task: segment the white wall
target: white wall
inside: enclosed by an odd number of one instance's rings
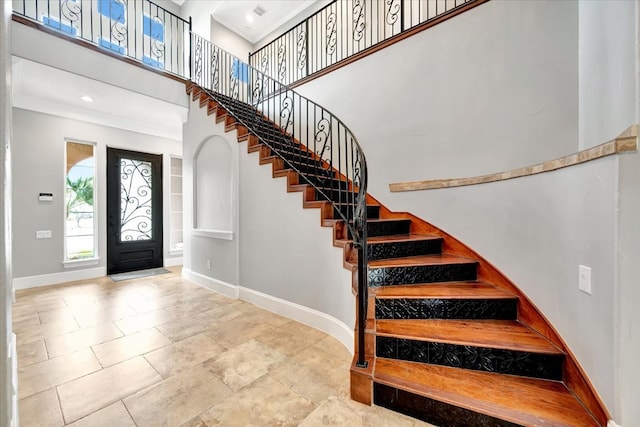
[[[332,246],[332,230],[320,226],[320,212],[315,209],[302,209],[302,193],[286,193],[286,179],[273,179],[271,165],[259,166],[258,153],[246,154],[247,142],[238,144],[235,132],[224,133],[224,124],[215,124],[214,116],[206,116],[206,110],[194,102],[191,106],[188,122],[184,125],[184,178],[185,246],[184,269],[188,278],[231,295],[245,299],[323,330],[335,336],[349,348],[353,349],[353,336],[355,301],[351,291],[351,273],[343,269],[343,250]],[[212,138],[227,141],[232,151],[234,190],[234,216],[233,241],[193,235],[193,175],[194,154],[202,142]],[[213,261],[211,271],[206,268],[206,259]]]
[[[369,166],[369,192],[394,211],[409,211],[449,232],[478,251],[513,280],[532,299],[568,343],[616,420],[628,425],[640,424],[633,399],[638,400],[631,378],[638,378],[630,360],[637,360],[639,344],[628,339],[622,346],[618,341],[617,324],[630,325],[631,313],[619,315],[618,306],[631,310],[630,301],[636,301],[631,282],[617,290],[618,273],[631,281],[636,267],[628,264],[618,271],[617,244],[635,258],[635,241],[619,238],[637,216],[635,208],[636,198],[624,176],[618,181],[618,159],[610,158],[547,174],[487,185],[410,193],[390,193],[387,184],[400,181],[475,176],[533,164],[579,151],[579,129],[589,135],[589,146],[607,141],[637,120],[637,90],[629,62],[635,61],[637,2],[626,2],[622,10],[610,11],[621,4],[603,2],[537,1],[491,1],[433,28],[298,88],[299,92],[331,110],[349,126],[364,147]],[[586,57],[578,42],[591,39],[577,25],[586,20],[610,35]],[[592,71],[592,78],[603,78],[591,99],[582,98],[585,79],[578,73],[596,64],[607,64]],[[578,265],[592,267],[593,295],[578,291]],[[619,214],[618,187],[627,187],[629,213]],[[585,125],[607,107],[612,109],[588,129]],[[620,39],[625,39],[603,59],[597,55]],[[602,107],[593,105],[599,95],[609,95]],[[595,4],[609,12],[596,19]],[[632,111],[610,120],[619,108]],[[620,70],[614,59],[625,56]],[[583,3],[589,4],[587,17],[582,14]],[[622,326],[626,337],[631,334],[630,326]]]
[[[256,42],[253,47],[252,53],[263,47],[280,36],[284,33],[325,7],[334,0],[316,0],[313,4],[264,37]]]
[[[640,299],[640,287],[637,282],[640,275],[640,264],[637,259],[640,252],[640,228],[637,221],[640,216],[640,194],[638,190],[640,179],[640,155],[635,154],[620,157],[619,184],[618,225],[619,229],[616,249],[618,257],[617,281],[618,285],[615,303],[616,322],[615,344],[616,354],[614,376],[616,383],[616,394],[614,411],[619,424],[623,426],[640,425],[640,407],[638,403],[638,386],[637,381],[640,376],[640,313],[637,306]]]
[[[580,1],[579,6],[579,55],[580,87],[579,100],[580,122],[580,149],[588,148],[614,138],[626,129],[630,124],[638,122],[640,106],[638,102],[638,70],[639,52],[638,25],[640,10],[638,1],[615,0],[611,1]]]
[[[211,42],[245,62],[248,62],[248,54],[253,48],[252,44],[229,29],[219,22],[212,16],[211,19],[210,29],[211,29],[210,37]]]
[[[580,37],[579,52],[580,87],[579,91],[580,131],[580,148],[587,148],[613,138],[633,123],[640,123],[640,1],[610,1],[606,2],[582,1],[579,6]],[[625,426],[640,425],[640,408],[637,404],[638,399],[637,380],[640,376],[640,369],[637,362],[640,358],[640,315],[636,307],[640,297],[637,281],[640,270],[637,258],[640,253],[637,219],[640,212],[640,204],[637,185],[640,180],[640,158],[635,154],[620,156],[618,176],[617,230],[615,244],[612,249],[617,255],[617,270],[610,278],[613,284],[614,305],[613,330],[615,356],[613,366],[614,396],[613,413],[617,422]]]
[[[181,7],[181,14],[182,18],[188,21],[190,16],[192,20],[192,31],[196,34],[206,39],[210,36],[211,28],[211,5],[209,1],[185,1]]]
[[[0,231],[1,236],[0,251],[0,387],[1,391],[0,404],[0,426],[17,426],[17,412],[14,404],[17,394],[14,385],[18,380],[13,367],[16,362],[14,354],[15,350],[12,335],[12,323],[11,306],[13,298],[12,285],[11,258],[11,170],[12,120],[11,97],[11,63],[10,46],[11,2],[3,2],[0,8]]]
[[[14,143],[13,148],[13,180],[19,183],[19,191],[14,192],[13,203],[14,224],[13,261],[14,281],[20,285],[54,283],[70,279],[59,273],[76,274],[83,269],[65,270],[62,264],[64,257],[64,214],[65,138],[96,143],[97,210],[98,214],[98,252],[100,260],[97,265],[85,267],[97,272],[94,268],[104,269],[106,262],[106,146],[163,155],[164,231],[164,245],[165,259],[169,258],[169,248],[170,155],[180,156],[182,152],[180,141],[172,140],[30,111],[13,108]],[[35,230],[52,230],[53,239],[35,240]],[[54,202],[38,202],[37,195],[41,192],[51,192],[54,196]]]

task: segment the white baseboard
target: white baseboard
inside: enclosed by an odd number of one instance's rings
[[[72,270],[61,272],[41,275],[13,278],[13,285],[16,290],[21,289],[25,289],[56,284],[73,281],[90,279],[106,276],[106,267],[96,267],[98,268]]]
[[[168,257],[164,259],[164,265],[165,267],[178,266],[183,264],[183,258],[182,256],[178,256],[176,257]]]
[[[607,427],[621,427],[620,425],[616,424],[613,420],[609,420],[607,424]]]
[[[12,333],[11,344],[11,358],[12,380],[12,384],[8,387],[10,388],[11,404],[11,416],[10,425],[13,427],[19,427],[18,396],[18,374],[17,351],[16,345],[17,345],[15,333]]]
[[[340,342],[353,354],[354,350],[354,331],[338,319],[314,309],[281,299],[270,295],[237,285],[233,285],[183,268],[182,273],[184,278],[194,283],[222,294],[231,298],[244,300],[262,308],[320,330],[335,338]]]
[[[217,292],[234,299],[239,299],[239,287],[217,279],[198,273],[186,268],[182,268],[182,276],[193,283]]]

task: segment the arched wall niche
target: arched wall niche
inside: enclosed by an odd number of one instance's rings
[[[219,136],[211,136],[202,141],[195,152],[193,162],[194,203],[193,212],[194,234],[209,237],[220,238],[229,240],[233,239],[234,221],[234,184],[233,180],[234,170],[232,151],[227,140]]]

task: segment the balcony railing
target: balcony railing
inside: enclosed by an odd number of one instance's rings
[[[454,15],[474,5],[482,3],[487,0],[336,0],[259,50],[249,55],[249,63],[253,67],[284,84],[289,85],[364,52],[408,32]]]
[[[106,50],[135,60],[154,68],[186,78],[190,76],[190,22],[185,20],[148,0],[125,1],[121,0],[13,0],[13,13],[39,23],[45,28],[51,29],[70,37],[86,41]]]

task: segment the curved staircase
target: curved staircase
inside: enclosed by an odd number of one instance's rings
[[[373,403],[440,426],[604,426],[610,416],[573,356],[550,324],[512,283],[484,259],[451,236],[411,214],[391,212],[367,194],[366,222],[369,290],[364,355],[369,364],[365,369],[355,364],[360,350],[356,342],[356,354],[351,370],[351,393],[353,399],[368,404]],[[238,142],[247,142],[249,152],[259,152],[261,164],[272,164],[274,178],[286,177],[288,191],[304,192],[303,207],[320,209],[323,226],[334,227],[334,245],[344,248],[344,266],[353,272],[353,291],[358,293],[357,254],[347,225],[338,211],[353,209],[352,184],[323,160],[252,106],[231,97],[188,83],[186,92],[219,123],[224,121],[226,131],[236,131]]]

